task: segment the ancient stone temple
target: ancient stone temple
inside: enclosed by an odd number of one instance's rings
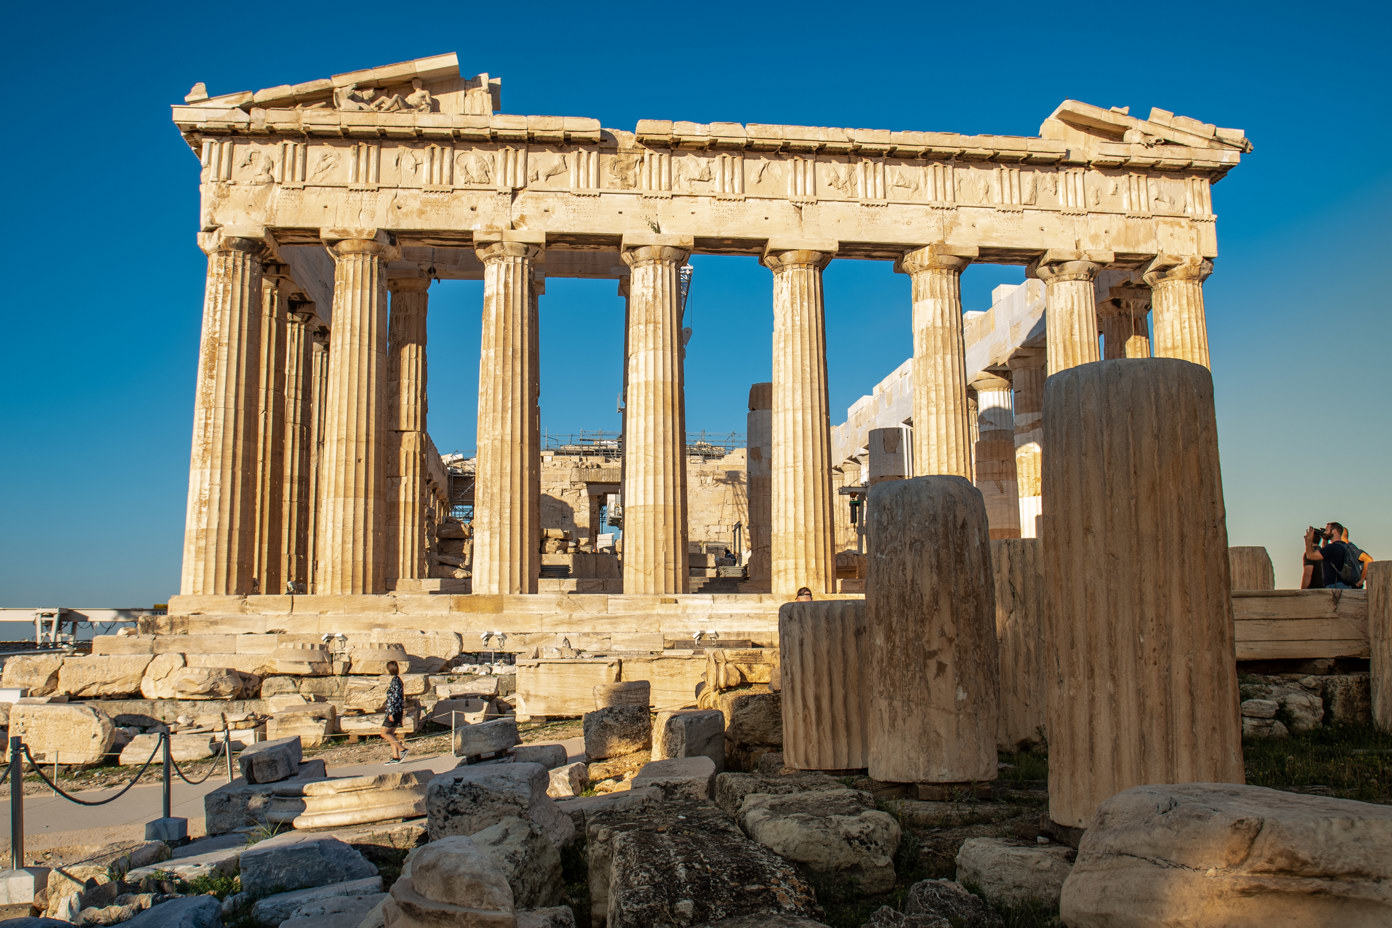
[[[835,595],[838,501],[828,401],[822,272],[834,260],[885,260],[910,277],[912,297],[901,309],[913,335],[911,410],[893,425],[914,424],[907,475],[958,474],[986,489],[993,538],[1031,534],[1038,508],[1038,399],[1044,375],[1106,356],[1149,354],[1208,363],[1203,287],[1217,249],[1210,189],[1250,147],[1242,134],[1156,109],[1146,118],[1065,100],[1031,137],[644,120],[631,129],[607,129],[584,117],[502,115],[499,79],[463,75],[451,54],[290,85],[212,96],[199,83],[172,116],[202,165],[199,241],[208,261],[181,589],[170,605],[169,628],[285,628],[326,632],[386,625],[480,633],[500,628],[499,614],[549,615],[538,586],[541,563],[538,311],[548,277],[610,278],[627,302],[626,339],[612,348],[624,365],[622,592],[586,608],[631,634],[702,628],[755,640],[777,639],[777,606],[801,586]],[[728,598],[688,594],[688,525],[679,269],[696,253],[745,257],[763,263],[773,280],[772,380],[759,477],[765,523],[746,527],[763,551],[764,593]],[[447,506],[444,472],[428,432],[426,323],[432,281],[484,280],[471,595],[433,595],[424,570],[427,531]],[[967,338],[959,276],[973,261],[1026,266],[1041,309],[1025,322]]]

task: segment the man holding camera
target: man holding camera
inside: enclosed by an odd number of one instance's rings
[[[1319,568],[1322,574],[1322,587],[1337,589],[1354,589],[1362,587],[1367,564],[1374,559],[1348,541],[1346,528],[1341,523],[1329,522],[1323,530],[1310,526],[1305,533],[1305,562]],[[1323,543],[1316,547],[1316,537]]]

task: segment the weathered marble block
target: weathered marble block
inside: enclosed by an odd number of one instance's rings
[[[1275,589],[1274,570],[1267,548],[1261,546],[1235,546],[1228,549],[1231,574],[1232,590],[1271,590]]]
[[[869,776],[888,782],[957,782],[994,780],[997,775],[996,743],[999,708],[999,685],[994,596],[987,517],[981,492],[963,477],[934,476],[882,483],[872,488],[868,496],[869,553],[866,602],[868,625],[866,666],[873,668],[869,685],[872,721],[868,747]]]
[[[271,783],[291,777],[298,773],[302,755],[302,745],[298,735],[260,742],[243,749],[237,760],[241,774],[250,784]]]
[[[784,603],[779,612],[779,630],[784,758],[789,767],[807,770],[838,770],[866,768],[868,749],[868,676],[864,653],[868,631],[865,601],[856,600]]]
[[[1044,407],[1044,547],[1050,814],[1055,823],[1087,828],[1100,801],[1142,783],[1243,782],[1243,771],[1227,539],[1211,375],[1203,366],[1171,358],[1098,361],[1054,374],[1046,381]]]

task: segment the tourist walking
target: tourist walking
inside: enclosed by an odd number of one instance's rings
[[[396,736],[396,730],[401,726],[404,712],[404,691],[396,661],[389,661],[386,666],[390,679],[387,690],[384,708],[385,717],[381,734],[383,738],[392,748],[393,757],[388,763],[399,764],[408,753],[403,742]]]

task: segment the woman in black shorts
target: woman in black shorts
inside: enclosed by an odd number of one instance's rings
[[[393,758],[387,763],[399,764],[408,753],[403,743],[395,734],[396,730],[402,723],[404,708],[403,685],[399,675],[397,662],[387,662],[386,668],[391,678],[388,686],[384,708],[385,716],[382,736],[392,748]]]

